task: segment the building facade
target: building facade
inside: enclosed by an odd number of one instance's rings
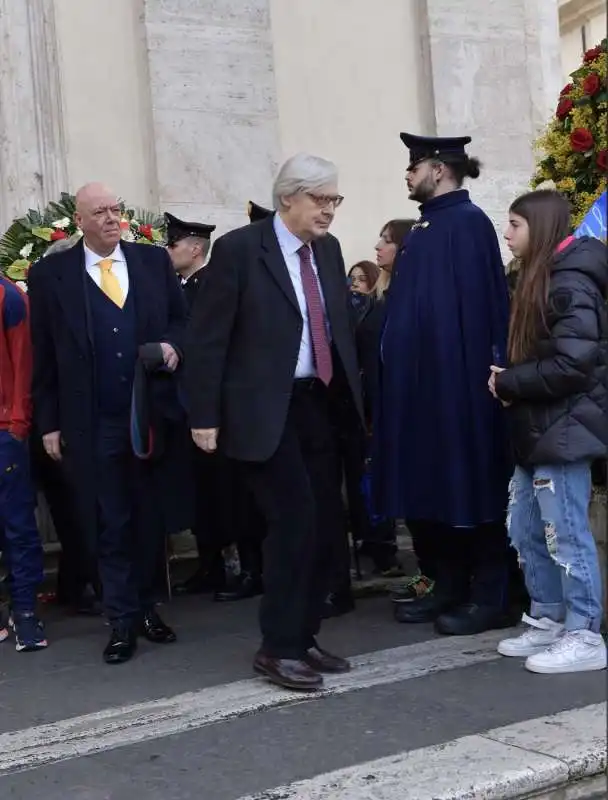
[[[499,226],[514,195],[526,188],[533,169],[533,140],[555,106],[567,59],[560,51],[559,19],[569,20],[576,0],[379,0],[375,5],[365,0],[105,0],[0,0],[0,231],[16,216],[90,180],[104,180],[131,205],[167,210],[185,218],[217,224],[219,233],[245,223],[247,200],[270,203],[271,185],[278,164],[294,151],[307,150],[335,160],[341,169],[341,191],[347,199],[338,213],[335,230],[343,242],[347,262],[370,256],[380,227],[389,218],[416,214],[403,185],[407,160],[398,132],[473,136],[471,153],[480,157],[486,169],[471,190]]]
[[[562,73],[565,83],[570,75],[580,65],[583,53],[597,45],[608,36],[608,25],[606,0],[559,0],[559,14],[561,41],[561,53]]]

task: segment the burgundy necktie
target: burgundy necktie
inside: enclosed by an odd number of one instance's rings
[[[319,284],[312,263],[310,246],[304,245],[298,251],[302,283],[308,311],[308,316],[317,376],[326,385],[330,384],[333,373],[332,360]]]

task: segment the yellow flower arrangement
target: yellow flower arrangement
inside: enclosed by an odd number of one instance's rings
[[[573,226],[577,228],[591,207],[608,187],[608,39],[600,44],[585,53],[582,64],[571,76],[571,81],[562,91],[559,98],[555,116],[536,144],[541,156],[531,185],[535,188],[546,181],[553,181],[559,191],[569,198],[573,211]]]

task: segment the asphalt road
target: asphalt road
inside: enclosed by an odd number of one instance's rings
[[[342,655],[368,654],[345,682],[324,696],[286,699],[251,675],[250,659],[257,646],[256,600],[218,607],[206,599],[177,599],[163,614],[177,629],[179,642],[165,647],[143,643],[134,662],[120,667],[105,667],[100,658],[108,633],[101,620],[58,617],[49,620],[50,649],[38,654],[17,654],[9,642],[0,645],[0,799],[27,800],[233,800],[338,769],[403,752],[439,744],[509,724],[605,701],[606,675],[599,673],[544,678],[526,672],[519,661],[497,657],[491,637],[468,641],[438,639],[430,626],[406,626],[394,624],[386,598],[360,600],[355,613],[326,624],[321,642]],[[77,724],[65,721],[84,715]]]

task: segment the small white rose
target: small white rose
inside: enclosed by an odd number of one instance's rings
[[[27,293],[27,283],[23,281],[17,281],[16,284],[21,290]]]
[[[53,227],[57,229],[62,229],[62,230],[70,226],[70,220],[67,216],[63,218],[58,220],[53,223]]]
[[[121,238],[125,241],[130,242],[134,242],[135,240],[135,236],[133,232],[129,230],[124,230],[122,233]]]
[[[34,245],[30,242],[25,245],[19,252],[22,257],[26,259],[28,259],[32,252]]]

